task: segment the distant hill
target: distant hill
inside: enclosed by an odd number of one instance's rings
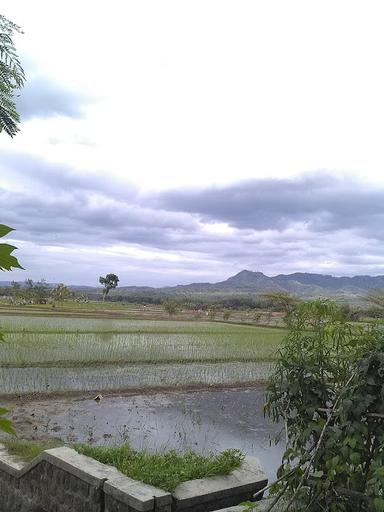
[[[271,277],[267,276],[261,272],[256,272],[248,270],[244,270],[226,280],[215,283],[195,283],[161,288],[119,287],[120,293],[136,290],[157,293],[162,293],[167,295],[176,294],[198,294],[224,296],[235,295],[260,295],[272,291],[282,291],[295,294],[303,298],[326,297],[332,297],[353,302],[360,301],[369,289],[384,288],[384,276],[370,276],[336,277],[329,275],[310,273],[304,273],[282,274]]]
[[[278,290],[292,292],[300,294],[310,292],[311,290],[315,293],[322,291],[326,291],[333,294],[335,292],[357,290],[366,291],[370,289],[384,288],[384,276],[365,276],[343,277],[336,277],[329,275],[310,273],[305,273],[281,274],[270,278],[261,272],[256,272],[248,270],[243,270],[237,274],[228,278],[227,280],[212,284],[208,283],[195,283],[188,285],[183,285],[183,288],[216,289],[223,289],[246,290],[262,293],[266,291]]]
[[[275,278],[268,277],[261,272],[255,272],[244,270],[222,282],[217,283],[216,286],[227,289],[230,288],[243,289],[250,290],[254,291],[255,289],[260,291],[269,290],[280,290],[281,286],[273,280]]]
[[[276,276],[269,277],[262,273],[248,270],[244,270],[223,281],[215,283],[194,283],[169,287],[157,288],[145,286],[120,286],[110,294],[117,295],[130,295],[137,294],[145,296],[161,296],[178,295],[187,296],[191,295],[212,296],[218,296],[240,295],[244,296],[259,295],[271,291],[283,291],[296,294],[304,298],[322,297],[334,297],[345,300],[359,300],[370,289],[384,288],[384,275],[370,276],[365,275],[349,277],[341,277],[312,273],[304,273],[280,274]],[[75,291],[83,291],[89,293],[100,293],[102,288],[78,285],[70,287]],[[10,286],[10,281],[2,281],[0,286]]]

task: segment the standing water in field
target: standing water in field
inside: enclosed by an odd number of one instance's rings
[[[1,320],[7,340],[0,347],[0,392],[9,396],[8,402],[20,437],[57,437],[68,443],[85,442],[101,445],[128,442],[135,448],[159,449],[172,447],[180,450],[219,451],[228,448],[238,448],[259,458],[269,477],[273,478],[281,459],[282,446],[270,446],[270,439],[277,430],[263,415],[264,388],[259,384],[266,381],[271,373],[276,354],[285,330],[212,322],[93,319],[52,317],[2,316]],[[43,400],[23,401],[22,394],[53,393],[90,392],[91,399],[59,398],[54,394]],[[188,387],[227,386],[232,388],[241,385],[251,388],[185,392]],[[91,398],[101,392],[106,397],[98,403]],[[12,404],[14,394],[20,395],[17,405]],[[161,392],[161,388],[175,390],[171,392]],[[116,390],[123,390],[118,396]]]
[[[68,443],[85,442],[101,445],[128,442],[135,448],[147,448],[151,450],[166,448],[175,448],[182,451],[191,448],[196,451],[219,451],[228,448],[239,448],[248,454],[258,457],[269,478],[273,479],[281,459],[283,449],[282,445],[270,445],[270,439],[280,429],[263,416],[263,410],[265,391],[261,388],[189,392],[180,392],[117,396],[106,396],[98,403],[91,399],[60,399],[30,402],[25,407],[21,405],[12,407],[17,429],[21,436],[29,436],[32,431],[35,438],[54,437],[59,438]]]

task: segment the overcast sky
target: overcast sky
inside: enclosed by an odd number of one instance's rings
[[[74,284],[97,284],[99,275],[114,271],[125,285],[158,285],[221,280],[245,268],[272,275],[300,271],[328,273],[335,275],[384,274],[384,30],[384,2],[368,0],[289,0],[152,0],[80,0],[2,0],[1,13],[24,28],[16,43],[28,81],[17,102],[22,118],[21,131],[13,140],[0,133],[0,221],[17,229],[9,238],[19,247],[18,256],[26,270],[0,275],[0,280],[32,278]]]

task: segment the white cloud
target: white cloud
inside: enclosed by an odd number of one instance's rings
[[[381,25],[384,7],[381,1],[372,1],[368,5],[348,0],[337,2],[326,0],[318,4],[306,1],[238,2],[221,0],[186,2],[173,1],[113,2],[107,6],[102,1],[64,2],[4,0],[3,11],[22,25],[26,33],[18,39],[19,46],[33,56],[40,70],[62,85],[99,99],[98,105],[88,109],[84,121],[53,120],[49,121],[29,121],[16,141],[17,147],[36,150],[54,160],[84,168],[108,169],[115,174],[126,175],[143,189],[230,182],[247,178],[294,175],[318,169],[346,171],[382,180],[384,157],[382,150],[384,107],[384,72],[380,65],[384,36]],[[75,141],[85,137],[91,141],[91,147],[83,147]],[[49,145],[48,138],[64,139],[62,144]],[[10,142],[1,140],[1,147],[9,147]],[[75,134],[75,140],[68,140],[70,134]]]

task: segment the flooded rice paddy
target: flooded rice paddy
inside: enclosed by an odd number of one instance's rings
[[[214,362],[225,361],[272,361],[285,333],[283,329],[269,328],[211,322],[187,322],[98,319],[44,318],[0,316],[0,326],[5,332],[5,343],[0,344],[0,367],[47,366],[89,366],[101,364],[138,363]]]
[[[270,439],[279,429],[263,416],[263,408],[265,393],[262,386],[250,389],[213,390],[207,391],[105,396],[99,404],[91,398],[31,401],[14,405],[12,413],[19,435],[34,438],[43,438],[52,437],[59,438],[68,443],[85,442],[101,445],[128,442],[135,448],[154,450],[173,447],[179,450],[214,451],[230,448],[239,448],[248,454],[258,456],[270,480],[274,477],[281,458],[283,446],[270,445]]]
[[[99,444],[131,443],[133,447],[154,450],[173,447],[183,451],[189,448],[200,451],[236,448],[259,457],[269,477],[273,478],[281,458],[282,446],[270,446],[270,439],[278,428],[263,417],[264,391],[263,384],[271,373],[275,356],[285,332],[281,329],[214,322],[88,318],[41,317],[1,315],[0,325],[5,332],[5,343],[0,344],[0,385],[1,403],[10,407],[20,437],[34,438],[57,437],[67,443],[84,442]],[[97,392],[106,395],[98,404],[92,399]],[[88,398],[75,398],[75,393],[81,394],[88,393]],[[34,394],[42,394],[43,398],[37,400]]]
[[[99,318],[66,318],[54,316],[41,317],[1,315],[0,324],[5,333],[5,342],[0,344],[0,394],[15,393],[33,393],[67,391],[115,390],[139,388],[201,385],[232,385],[265,380],[270,373],[272,363],[285,332],[281,329],[212,322],[152,320],[122,320]]]
[[[271,373],[272,363],[236,362],[228,362],[226,363],[175,364],[113,365],[80,368],[44,367],[0,368],[0,387],[1,393],[31,394],[45,392],[123,390],[142,388],[183,387],[194,385],[231,385],[235,384],[265,381]]]

